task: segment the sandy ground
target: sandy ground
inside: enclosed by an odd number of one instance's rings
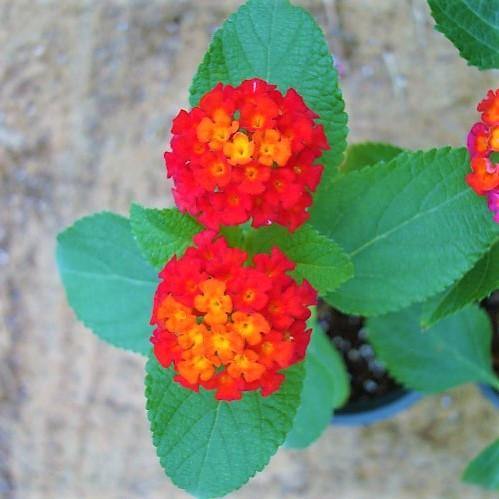
[[[147,205],[164,206],[172,203],[161,160],[172,116],[187,102],[188,84],[216,26],[241,1],[168,0],[55,1],[0,0],[0,498],[186,498],[165,478],[153,451],[144,412],[143,359],[106,346],[80,325],[67,305],[54,265],[55,234],[79,216],[106,208],[125,214],[132,199]],[[343,89],[350,118],[351,140],[384,140],[410,147],[462,144],[469,125],[476,118],[473,107],[489,87],[497,85],[498,73],[483,73],[465,65],[449,42],[434,30],[424,0],[311,0],[298,2],[313,9],[343,67]],[[366,429],[331,428],[306,452],[279,451],[267,469],[231,498],[457,498],[485,498],[494,496],[459,483],[458,477],[467,460],[496,435],[499,416],[474,387],[464,387],[441,397],[430,397],[402,416]]]

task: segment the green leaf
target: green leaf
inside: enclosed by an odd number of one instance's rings
[[[476,306],[470,306],[451,316],[444,319],[428,330],[422,330],[419,325],[420,321],[420,306],[414,306],[403,311],[376,318],[369,319],[367,324],[368,336],[380,361],[385,363],[391,374],[400,382],[411,389],[427,393],[438,392],[466,383],[479,381],[499,387],[499,380],[492,371],[491,347],[491,324],[485,312]]]
[[[174,209],[153,209],[145,208],[137,204],[132,204],[130,214],[132,230],[142,253],[155,268],[161,269],[173,255],[181,256],[187,247],[193,244],[191,239],[203,229],[193,218]]]
[[[353,267],[350,259],[340,247],[332,240],[320,234],[310,225],[306,224],[292,233],[283,227],[276,225],[268,226],[251,232],[247,243],[250,254],[262,252],[269,252],[273,247],[277,246],[292,260],[297,264],[293,276],[299,281],[307,279],[314,288],[321,294],[331,291],[353,276]]]
[[[362,169],[366,166],[370,166],[379,162],[388,162],[404,151],[402,148],[392,145],[383,143],[371,142],[366,142],[350,145],[347,150],[345,160],[339,169],[344,173]]]
[[[468,483],[481,486],[491,490],[499,490],[499,439],[498,439],[485,449],[469,463],[463,474],[462,479]]]
[[[486,297],[499,287],[499,240],[497,240],[490,250],[458,281],[437,297],[429,300],[423,306],[422,326],[428,327],[444,317],[455,312],[470,303],[481,300]]]
[[[312,212],[311,222],[319,231],[335,240],[352,259],[356,275],[324,299],[346,313],[370,316],[393,311],[424,300],[443,290],[467,272],[488,249],[499,233],[499,226],[493,222],[483,197],[479,197],[466,185],[464,178],[469,169],[468,153],[463,149],[442,148],[425,152],[404,152],[388,163],[383,163],[341,176],[334,183],[332,193],[327,200],[328,210]]]
[[[232,402],[222,402],[215,400],[213,393],[200,389],[199,393],[185,389],[173,381],[172,371],[163,369],[151,354],[147,365],[146,388],[147,409],[154,443],[162,466],[167,474],[177,486],[199,497],[216,497],[224,495],[240,487],[265,466],[281,444],[292,425],[293,419],[300,402],[300,395],[304,374],[303,362],[285,370],[286,379],[279,391],[268,397],[262,397],[258,392],[246,392],[241,400]]]
[[[321,159],[329,173],[333,173],[342,161],[347,137],[347,116],[344,110],[344,103],[338,84],[338,77],[323,33],[310,14],[301,8],[293,6],[286,0],[249,0],[237,12],[233,14],[215,34],[209,49],[194,78],[190,91],[190,103],[195,106],[203,95],[219,82],[235,85],[246,79],[259,77],[276,85],[283,92],[292,87],[303,97],[308,106],[320,116],[319,120],[324,126],[331,148]]]
[[[99,337],[115,346],[145,354],[150,350],[149,338],[152,330],[149,324],[154,292],[157,285],[157,274],[142,257],[132,235],[129,222],[126,218],[108,212],[104,212],[81,219],[58,235],[56,256],[58,268],[66,291],[68,300],[79,319]]]
[[[349,396],[350,388],[349,378],[342,358],[318,324],[315,315],[310,319],[313,331],[305,363],[305,376],[301,398],[301,403],[294,420],[293,427],[286,439],[286,446],[292,448],[305,448],[315,441],[319,437],[330,422],[334,409],[343,405]]]
[[[444,34],[454,45],[459,51],[461,56],[471,65],[476,66],[480,69],[499,69],[499,0],[487,0],[483,1],[473,0],[429,0],[429,4],[436,23],[436,29]]]
[[[243,225],[238,225],[236,226],[226,226],[220,227],[219,232],[225,239],[230,247],[245,248],[246,242],[246,232],[247,228]]]

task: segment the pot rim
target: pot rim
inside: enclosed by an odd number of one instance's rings
[[[385,403],[373,408],[362,411],[338,414],[334,414],[331,420],[331,424],[337,426],[364,426],[376,423],[393,417],[403,411],[408,409],[422,398],[422,394],[414,391],[403,391],[401,395],[393,400]]]
[[[478,386],[481,392],[491,403],[494,407],[499,408],[499,392],[496,391],[492,386],[485,384],[480,383]]]

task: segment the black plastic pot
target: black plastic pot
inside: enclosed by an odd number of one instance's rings
[[[413,405],[421,399],[422,395],[416,392],[401,389],[375,400],[349,404],[335,413],[331,421],[332,425],[345,426],[365,426],[389,419],[402,412],[409,409]]]
[[[492,404],[494,406],[499,409],[499,392],[495,390],[495,389],[488,385],[482,384],[480,384],[479,387],[482,393]]]
[[[499,290],[493,293],[486,299],[482,301],[482,306],[488,314],[492,323],[493,330],[492,343],[492,349],[493,367],[498,375],[499,373]],[[499,408],[499,392],[489,385],[484,384],[480,384],[479,387],[483,395],[497,408]]]
[[[351,397],[345,406],[335,412],[331,421],[332,425],[355,426],[368,425],[388,419],[409,408],[421,398],[421,394],[406,390],[390,377],[386,371],[378,366],[372,348],[369,344],[363,328],[364,321],[362,317],[346,315],[328,305],[321,300],[318,307],[318,323],[342,356],[350,376],[352,389]],[[378,387],[373,390],[366,387],[370,383]]]

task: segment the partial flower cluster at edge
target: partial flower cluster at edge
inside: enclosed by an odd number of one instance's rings
[[[489,209],[493,212],[495,222],[499,223],[499,160],[493,154],[499,154],[499,89],[488,91],[486,97],[478,104],[477,109],[481,114],[481,120],[473,125],[468,135],[467,145],[471,160],[472,173],[468,174],[466,179],[468,183],[478,195],[487,197]]]

